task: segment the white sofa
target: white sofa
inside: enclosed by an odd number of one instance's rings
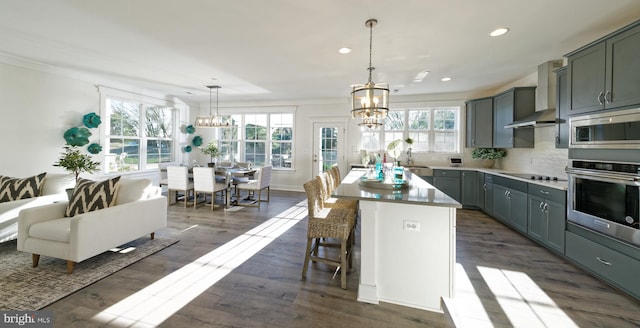
[[[67,260],[67,272],[72,274],[74,264],[141,237],[149,233],[154,239],[154,232],[167,226],[167,198],[161,195],[161,189],[151,185],[151,179],[121,179],[116,192],[115,206],[80,214],[70,217],[64,216],[67,205],[67,201],[21,211],[19,217],[17,250],[32,253],[33,267],[37,266],[40,255],[49,256]]]
[[[55,174],[47,173],[43,181],[39,197],[30,198],[0,203],[0,242],[12,240],[17,238],[18,224],[18,216],[20,211],[24,209],[50,204],[59,201],[63,201],[67,199],[67,195],[65,189],[74,187],[75,180],[72,174]]]

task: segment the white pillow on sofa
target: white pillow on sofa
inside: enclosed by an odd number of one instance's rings
[[[149,198],[149,194],[152,181],[149,179],[120,179],[118,190],[116,196],[116,205],[124,204],[142,199]]]
[[[60,194],[64,194],[66,189],[74,188],[75,184],[75,179],[73,174],[46,173],[48,174],[45,176],[43,186],[40,193],[41,196],[48,195]]]

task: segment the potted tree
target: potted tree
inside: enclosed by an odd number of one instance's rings
[[[80,174],[85,172],[88,173],[93,173],[99,171],[100,162],[93,161],[92,157],[90,155],[81,153],[81,150],[76,146],[67,145],[63,147],[65,150],[57,162],[52,166],[61,167],[68,171],[72,172],[74,174],[76,183],[78,182]],[[73,189],[67,189],[67,193],[71,196]]]
[[[506,152],[504,149],[496,148],[475,148],[472,153],[472,159],[479,159],[483,160],[483,167],[487,168],[491,168],[495,165],[495,160],[506,156]]]
[[[198,147],[203,154],[211,156],[210,157],[210,161],[208,164],[209,167],[214,167],[215,165],[214,158],[218,156],[219,154],[219,150],[217,146],[217,142],[214,140],[212,140],[205,146]]]

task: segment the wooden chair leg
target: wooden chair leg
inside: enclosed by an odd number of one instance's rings
[[[306,250],[305,257],[302,274],[302,277],[305,278],[306,276],[307,271],[311,252],[313,238],[308,238]]]
[[[40,255],[38,254],[32,254],[32,265],[33,267],[37,267],[39,262]]]
[[[152,232],[150,235],[150,239],[155,239],[155,232]]]
[[[72,274],[74,269],[74,262],[69,260],[67,260],[67,274]]]

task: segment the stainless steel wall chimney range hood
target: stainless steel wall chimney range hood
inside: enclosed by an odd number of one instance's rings
[[[562,66],[562,59],[555,61],[548,61],[538,66],[538,84],[536,90],[536,111],[523,119],[513,122],[504,126],[504,128],[542,127],[556,124],[556,112],[555,108],[556,94],[556,81],[554,71]]]

